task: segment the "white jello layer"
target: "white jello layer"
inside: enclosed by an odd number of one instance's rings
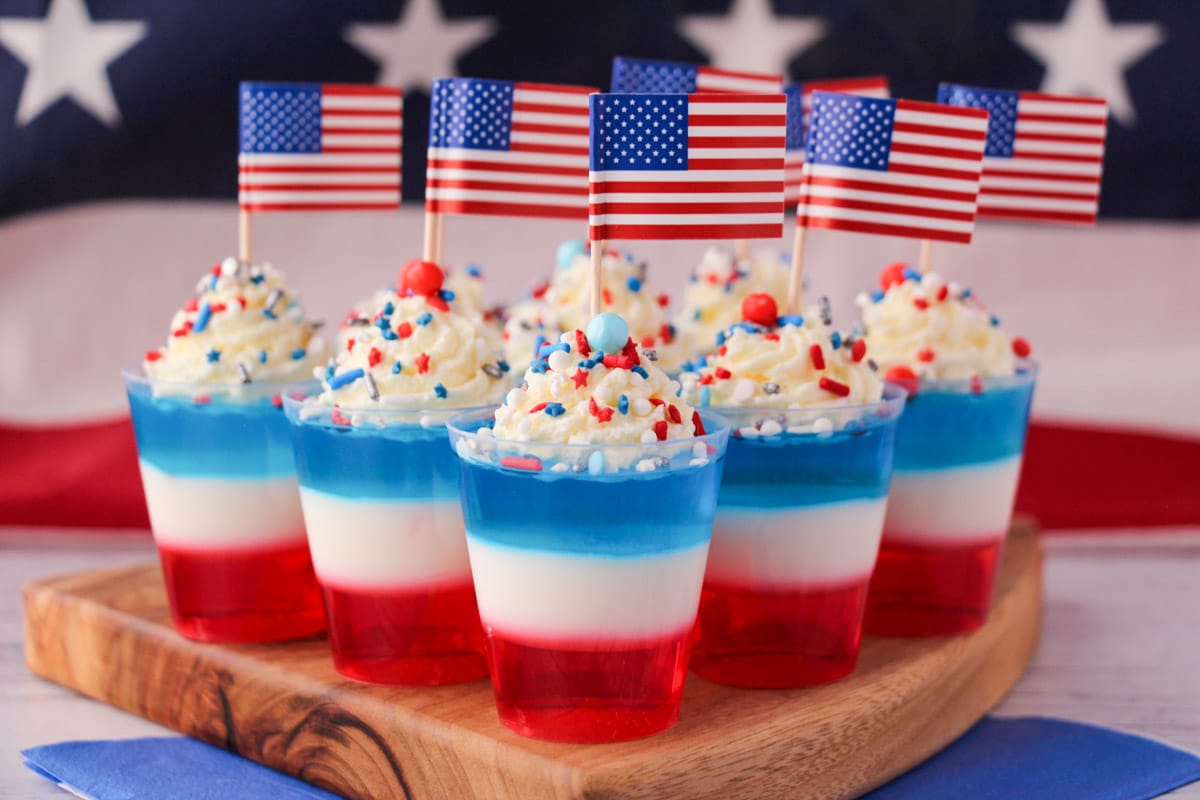
[[[471,575],[460,504],[455,501],[412,502],[350,499],[301,487],[301,498],[313,563],[318,580],[324,585],[356,590],[393,590],[470,583]]]
[[[304,543],[304,524],[295,477],[260,479],[232,479],[184,477],[170,475],[141,460],[140,468],[153,533],[158,544],[193,549],[232,549]]]
[[[696,618],[708,544],[663,554],[636,558],[608,558],[516,549],[494,545],[468,534],[467,539],[481,619],[487,625],[509,634],[585,643],[596,640],[640,640],[678,633],[690,627]]]
[[[718,508],[705,579],[709,585],[773,591],[848,583],[869,578],[877,557],[886,504],[885,499],[877,499],[824,504],[790,509],[767,509],[761,510]]]
[[[917,545],[964,545],[1002,538],[1009,526],[1021,462],[1020,456],[980,465],[933,470],[897,471],[893,474],[885,523],[884,541],[891,543]]]

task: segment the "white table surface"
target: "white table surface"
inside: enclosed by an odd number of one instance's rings
[[[1045,621],[1040,646],[1031,667],[996,712],[1005,715],[1046,715],[1094,723],[1144,735],[1200,753],[1200,601],[1200,528],[1144,534],[1052,537],[1047,540]],[[24,769],[19,749],[71,739],[109,739],[170,734],[168,730],[41,680],[28,673],[23,661],[20,587],[30,579],[140,561],[154,557],[149,539],[137,536],[0,528],[0,798],[61,799],[69,795]],[[1199,782],[1173,793],[1171,797],[1200,798]]]

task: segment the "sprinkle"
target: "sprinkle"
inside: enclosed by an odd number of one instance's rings
[[[598,422],[603,423],[610,421],[615,411],[611,408],[601,408],[596,402],[594,398],[589,398],[589,413],[597,418]]]
[[[724,344],[726,340],[726,334],[722,331],[718,331],[715,342],[716,346],[720,346]]]
[[[242,383],[247,384],[251,382],[251,375],[248,366],[242,362],[238,362],[236,365],[237,370]]]
[[[668,295],[664,293],[662,293],[657,296],[656,301],[659,306],[664,308],[668,306],[670,302],[670,299]]]
[[[259,270],[255,270],[257,271],[252,272],[250,279],[252,283],[256,284],[260,284],[264,281],[265,277]]]
[[[582,369],[577,369],[577,371],[570,377],[574,383],[575,388],[581,388],[586,387],[588,383],[589,373]]]
[[[649,401],[645,398],[636,398],[632,405],[632,410],[635,415],[640,416],[645,416],[650,413],[653,407]]]
[[[964,288],[961,294],[961,298],[964,300],[969,299],[972,295],[972,290],[969,288]]]
[[[655,407],[660,407],[666,405],[665,401],[660,398],[654,397],[649,397],[647,401]]]
[[[277,408],[281,408],[283,404],[281,395],[277,394],[273,394],[270,399],[272,405]]]
[[[569,353],[570,349],[569,345],[562,343],[557,343],[551,344],[547,343],[540,346],[536,355],[541,358],[548,358],[553,352],[560,352]]]
[[[819,344],[814,343],[810,346],[809,350],[810,360],[815,370],[823,370],[826,366],[822,348]]]
[[[219,361],[222,352],[214,348],[207,352],[206,356],[208,363],[215,363]]]
[[[395,329],[401,339],[405,339],[411,336],[413,331],[411,324],[405,320]]]
[[[352,337],[347,340],[346,344],[346,348],[347,352],[351,352],[356,342],[355,338]]]
[[[853,361],[857,363],[862,361],[867,351],[867,346],[865,340],[861,339],[856,339],[851,346],[851,356]]]
[[[762,385],[763,392],[769,395],[779,394],[780,389],[779,384],[772,382],[767,382]]]
[[[751,381],[743,378],[738,380],[734,385],[732,396],[734,401],[738,403],[744,403],[752,399],[755,393],[755,384]]]
[[[759,431],[764,436],[774,436],[780,434],[783,429],[782,425],[777,421],[773,419],[769,419],[762,422]]]
[[[299,348],[292,351],[291,356],[292,360],[300,360],[304,358],[307,354],[307,350],[303,348]],[[260,361],[262,355],[260,353]]]
[[[982,394],[984,389],[982,379],[977,375],[973,375],[970,379],[970,389],[973,394]]]
[[[879,368],[877,363],[874,359],[868,358],[866,362],[868,366],[873,372],[877,372]]]
[[[714,369],[714,374],[716,378],[723,380],[729,379],[733,374],[727,369],[723,367],[718,367]]]
[[[919,271],[907,266],[904,269],[902,274],[904,279],[911,280],[920,281],[922,277]]]
[[[162,358],[163,354],[157,350],[151,350],[145,352],[144,359],[145,361],[152,362],[156,361]]]
[[[1001,323],[998,317],[992,314],[990,318],[990,323],[992,326],[999,327]]]
[[[198,309],[198,299],[193,297],[185,304],[184,309],[185,312],[192,313],[196,312]]]
[[[402,373],[402,364],[400,361],[396,361],[393,366],[391,371],[394,375]]]
[[[211,397],[207,395],[198,395],[193,398],[194,404],[201,405],[211,404]]]
[[[602,296],[603,304],[607,306],[612,304],[612,296],[610,290],[606,289],[602,289]]]
[[[706,434],[706,432],[700,415],[698,411],[693,412],[692,420],[695,436],[702,436]]]
[[[940,302],[944,302],[947,298],[949,294],[949,287],[946,285],[942,285],[936,294],[936,300]]]
[[[885,292],[881,290],[876,290],[871,293],[870,298],[873,303],[878,303],[882,301],[885,296]]]
[[[589,342],[585,334],[582,330],[576,329],[575,331],[576,349],[580,354],[586,358],[591,352]]]
[[[936,356],[933,350],[929,348],[923,348],[917,352],[917,359],[922,362],[927,363],[934,361]]]
[[[539,359],[532,362],[529,370],[535,374],[546,374],[548,370],[548,362],[544,359]]]
[[[818,302],[823,324],[827,326],[832,325],[832,315],[831,304],[828,296],[821,296]]]
[[[438,293],[438,297],[447,303],[455,301],[456,295],[452,290],[442,289]]]
[[[587,465],[587,470],[590,475],[599,475],[603,473],[605,469],[605,460],[602,451],[596,450],[589,457]]]
[[[635,363],[631,357],[624,355],[605,355],[603,361],[603,365],[611,369],[631,369],[635,367]]]
[[[552,402],[545,404],[544,412],[552,417],[557,417],[565,413],[565,407],[560,402]]]
[[[336,390],[348,385],[363,377],[365,373],[360,367],[334,376],[328,380],[328,385],[331,390]]]
[[[847,397],[850,393],[850,387],[845,384],[839,382],[831,379],[826,376],[822,376],[818,383],[820,388],[832,394],[843,397]]]
[[[1013,339],[1011,344],[1013,352],[1018,358],[1027,358],[1031,353],[1031,347],[1028,341],[1020,336]]]
[[[834,350],[840,349],[842,342],[842,337],[839,331],[833,331],[831,335],[831,345]]]
[[[642,353],[649,361],[654,362],[658,361],[658,355],[656,349],[644,349]]]
[[[640,376],[644,379],[648,379],[649,375],[645,369],[639,365],[634,365],[630,371]]]
[[[768,341],[774,341],[776,342],[781,341],[779,335],[773,332],[768,332],[763,334],[763,338]]]
[[[445,399],[447,396],[447,391],[443,384],[439,383],[433,387],[436,396],[441,399]]]
[[[629,402],[628,398],[625,394],[621,394],[618,399],[618,403],[617,407],[619,412],[623,415],[627,415],[629,411]]]
[[[419,374],[424,374],[428,372],[429,356],[423,352],[416,356],[415,361]]]
[[[655,436],[658,441],[666,441],[668,430],[668,424],[664,419],[654,424],[653,429]]]
[[[626,283],[629,290],[635,293],[640,291],[642,284],[638,278],[634,276],[631,276],[627,279]]]
[[[471,277],[476,278],[482,277],[482,269],[478,265],[472,264],[467,266],[466,270],[466,274]]]
[[[382,360],[382,352],[376,348],[372,347],[368,353],[367,359],[369,367],[373,367],[379,364]]]
[[[427,296],[426,300],[429,306],[441,311],[449,311],[449,307],[446,301],[441,298],[440,294],[436,295],[431,295]]]
[[[177,337],[182,337],[188,335],[192,328],[192,321],[186,321],[181,329],[173,331],[172,336]]]
[[[395,309],[394,305],[391,301],[387,301],[382,309],[382,316],[390,316],[394,313]]]
[[[547,407],[548,403],[546,402],[542,402],[535,405],[530,409],[528,413],[532,414],[541,411]]]
[[[778,318],[777,324],[783,326],[793,326],[800,327],[804,325],[805,321],[803,315],[783,315]]]
[[[377,385],[373,377],[370,373],[364,373],[364,382],[368,396],[372,400],[379,400],[380,394]]]
[[[652,348],[655,344],[656,340],[653,335],[648,335],[641,338],[640,343],[643,348]]]
[[[681,424],[682,421],[680,413],[677,407],[670,403],[667,407],[666,416],[672,422],[676,424]]]
[[[913,305],[919,310],[926,310],[929,305],[927,300],[923,298],[915,298],[913,301]]]
[[[506,361],[502,360],[498,360],[497,365],[502,371],[506,373],[510,370],[510,366]]]
[[[370,320],[365,317],[355,317],[348,320],[345,324],[349,327],[358,327],[371,325]]]
[[[833,429],[833,423],[829,418],[819,417],[813,422],[812,429],[813,433],[822,436],[832,433]]]
[[[193,324],[192,333],[198,333],[203,332],[206,328],[211,318],[212,310],[209,304],[207,303],[201,306],[198,314]]]
[[[916,396],[919,387],[919,383],[916,373],[910,368],[903,365],[898,365],[890,368],[886,371],[884,377],[886,381],[896,384],[907,391],[910,396]]]
[[[274,288],[268,296],[266,303],[263,309],[264,316],[273,319],[277,318],[274,311],[276,305],[283,299],[283,291]]]
[[[490,377],[497,379],[503,376],[503,371],[498,364],[493,364],[490,363],[482,365],[481,370]]]
[[[698,392],[700,406],[707,407],[711,404],[711,388],[707,385],[701,385]]]
[[[417,317],[416,321],[418,325],[423,326],[427,326],[432,320],[432,314],[428,312],[425,312]]]

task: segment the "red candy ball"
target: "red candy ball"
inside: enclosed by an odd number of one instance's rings
[[[906,263],[902,262],[893,262],[883,269],[880,275],[880,282],[881,288],[885,291],[895,285],[903,283],[904,279],[904,272],[908,267]]]
[[[399,288],[401,296],[411,289],[414,295],[423,296],[432,296],[442,288],[444,276],[442,270],[433,262],[414,259],[402,267],[400,274]]]
[[[887,370],[884,376],[886,381],[899,386],[907,391],[910,396],[915,396],[918,390],[919,382],[915,373],[911,368],[901,365],[891,367]]]
[[[778,310],[776,302],[769,294],[760,292],[748,295],[742,302],[742,315],[744,320],[766,327],[774,326],[778,317]]]

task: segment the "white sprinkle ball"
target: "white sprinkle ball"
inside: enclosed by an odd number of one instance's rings
[[[732,396],[734,401],[740,403],[746,402],[753,398],[755,391],[755,383],[745,378],[737,380],[734,386]]]
[[[632,405],[632,409],[637,416],[645,416],[649,414],[652,408],[652,406],[648,399],[644,398],[636,398]]]
[[[833,430],[833,423],[829,418],[821,417],[813,421],[812,432],[822,436],[827,436],[831,434]]]
[[[768,420],[764,421],[760,429],[760,433],[764,436],[772,436],[780,434],[784,428],[776,421],[772,419]]]

